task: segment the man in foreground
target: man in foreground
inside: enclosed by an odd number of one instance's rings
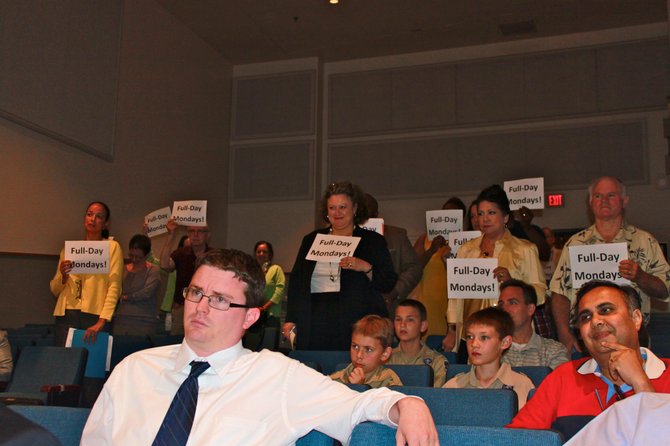
[[[620,400],[641,392],[655,392],[670,393],[670,360],[657,358],[650,350],[639,346],[638,332],[642,324],[642,314],[632,291],[610,282],[593,281],[584,285],[577,294],[577,301],[574,313],[575,324],[586,347],[592,358],[572,361],[560,366],[543,381],[535,394],[507,427],[534,429],[553,429],[562,432],[566,440],[571,437],[592,419]]]
[[[83,433],[82,445],[131,444],[135,445],[168,444],[214,445],[225,444],[252,445],[290,445],[313,429],[344,442],[348,440],[355,425],[367,420],[398,426],[397,435],[399,442],[415,445],[434,445],[438,443],[436,430],[430,413],[423,401],[384,388],[358,393],[278,353],[265,351],[256,354],[242,348],[241,339],[246,329],[258,319],[264,286],[264,277],[259,265],[251,256],[236,250],[215,250],[207,253],[200,261],[190,284],[185,290],[185,338],[182,344],[141,351],[127,358],[114,370],[93,409]],[[173,418],[180,405],[186,405],[194,399],[195,404],[186,420]],[[182,399],[182,389],[193,380],[197,384],[188,397]],[[188,377],[192,370],[198,370],[199,377]],[[171,441],[178,436],[179,442]]]

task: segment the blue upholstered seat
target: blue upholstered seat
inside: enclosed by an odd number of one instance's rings
[[[306,350],[294,350],[289,352],[288,356],[301,362],[310,361],[319,364],[323,373],[328,375],[338,370],[337,365],[341,363],[350,363],[350,351],[328,351]]]
[[[82,432],[91,409],[85,408],[64,407],[50,406],[30,406],[14,405],[8,407],[26,418],[43,427],[53,434],[61,442],[62,446],[78,446],[80,443]]]
[[[511,370],[522,373],[529,377],[536,387],[540,384],[545,377],[552,372],[552,368],[541,366],[514,366]],[[447,381],[457,375],[461,373],[469,372],[471,366],[467,364],[449,364],[449,367],[447,371]]]
[[[507,428],[438,425],[437,429],[441,446],[562,446],[562,438],[557,432],[544,430],[506,429]],[[357,426],[353,432],[350,446],[396,446],[395,438],[396,430],[387,426],[375,423],[367,422]]]
[[[0,393],[0,399],[6,404],[12,404],[23,401],[27,404],[31,404],[30,400],[40,404],[78,405],[79,397],[79,388],[82,383],[88,350],[81,348],[71,348],[48,346],[26,346],[21,352],[12,377],[5,392]],[[42,386],[69,386],[59,388],[58,392],[49,393],[41,391]],[[62,397],[61,402],[53,401],[54,396]]]
[[[509,423],[517,412],[518,404],[516,393],[509,389],[450,389],[426,387],[394,386],[393,389],[406,394],[419,396],[424,399],[432,414],[436,424],[445,425],[473,426],[502,427]]]

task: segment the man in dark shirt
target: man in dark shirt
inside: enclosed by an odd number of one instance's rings
[[[203,227],[187,226],[187,233],[190,244],[181,248],[175,250],[170,253],[170,249],[175,239],[176,230],[178,225],[173,218],[167,224],[168,238],[160,254],[160,267],[168,273],[176,270],[176,276],[173,305],[172,310],[172,325],[171,334],[176,335],[180,335],[184,334],[183,320],[183,308],[184,302],[183,291],[189,284],[194,273],[196,260],[210,249],[208,243],[210,236],[209,230],[207,226]]]

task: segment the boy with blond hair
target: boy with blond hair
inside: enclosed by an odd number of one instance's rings
[[[354,324],[350,350],[351,364],[344,369],[329,375],[333,380],[347,384],[365,384],[373,388],[403,385],[400,379],[393,370],[384,367],[384,363],[389,359],[392,350],[391,346],[393,339],[393,327],[391,321],[387,318],[383,318],[377,315],[369,315],[362,318]]]
[[[472,366],[470,372],[462,373],[449,380],[443,387],[448,388],[470,388],[493,389],[507,388],[516,391],[519,409],[525,405],[529,391],[534,388],[533,383],[526,375],[512,371],[511,366],[506,363],[502,363],[502,356],[511,345],[514,325],[510,315],[504,311],[495,307],[490,307],[473,313],[464,323],[464,330],[469,361]]]
[[[446,367],[448,363],[446,357],[425,345],[421,340],[422,335],[428,330],[428,324],[426,307],[420,301],[413,299],[405,299],[397,304],[394,317],[395,334],[399,341],[399,345],[392,351],[388,364],[409,365],[429,365],[433,370],[433,387],[442,387],[446,380]]]

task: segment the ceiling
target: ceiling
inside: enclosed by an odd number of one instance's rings
[[[239,64],[318,56],[325,62],[432,50],[589,31],[667,21],[668,0],[340,0],[339,5],[330,5],[327,0],[156,0],[168,11],[232,63]],[[530,32],[504,35],[500,25],[519,24],[520,28],[531,28]]]

